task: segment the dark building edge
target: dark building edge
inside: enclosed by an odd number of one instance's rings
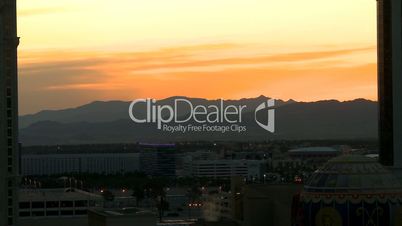
[[[377,17],[378,41],[377,39],[378,47],[378,90],[379,112],[379,157],[380,161],[383,165],[390,166],[394,164],[393,157],[394,159],[393,132],[393,106],[392,61],[392,25],[391,4],[391,0],[377,0]]]
[[[0,88],[1,92],[0,97],[0,165],[0,194],[0,226],[13,226],[18,225],[17,219],[18,209],[19,161],[18,128],[18,92],[17,88],[18,84],[17,79],[17,49],[19,42],[17,35],[16,10],[16,0],[0,0]]]

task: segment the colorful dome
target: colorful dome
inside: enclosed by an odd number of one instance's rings
[[[402,183],[390,171],[385,168],[374,159],[362,156],[354,155],[345,155],[330,160],[313,174],[306,182],[304,191],[300,196],[299,216],[296,225],[327,226],[340,226],[344,225],[359,226],[367,225],[374,226],[402,225]]]

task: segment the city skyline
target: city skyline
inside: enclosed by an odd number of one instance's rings
[[[234,99],[263,95],[281,99],[294,99],[300,101],[313,101],[325,99],[352,100],[356,98],[377,99],[376,52],[376,2],[359,0],[352,2],[344,0],[335,2],[311,0],[302,2],[290,1],[219,1],[188,2],[177,0],[172,2],[152,1],[122,1],[118,4],[111,4],[107,1],[56,1],[43,0],[32,2],[20,0],[18,4],[20,47],[20,114],[26,114],[45,109],[58,109],[78,106],[96,100],[129,100],[146,97],[159,99],[177,95],[213,99],[221,98]]]

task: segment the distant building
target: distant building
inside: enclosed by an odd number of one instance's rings
[[[85,154],[36,154],[22,155],[21,160],[21,172],[23,176],[34,175],[56,175],[70,173],[92,173],[107,174],[124,173],[135,172],[139,170],[139,153],[87,153]]]
[[[140,170],[148,175],[159,176],[176,176],[176,160],[177,156],[175,144],[142,144],[142,150],[140,153]]]
[[[272,153],[271,152],[255,151],[226,151],[224,157],[226,159],[237,159],[242,160],[240,159],[255,160],[266,160],[271,158],[272,157]]]
[[[305,160],[316,162],[326,162],[327,160],[337,156],[341,154],[341,151],[338,150],[330,147],[305,147],[307,148],[303,148],[293,149],[288,151],[288,155],[292,158],[296,159]]]
[[[281,168],[288,168],[286,169],[293,168],[297,168],[305,166],[305,164],[301,159],[297,159],[298,158],[294,159],[277,159],[270,161],[270,166],[272,169]]]
[[[187,209],[189,202],[188,192],[188,188],[171,187],[173,188],[169,188],[166,192],[165,201],[169,202],[169,210],[164,211],[165,215],[165,216],[171,214],[175,215],[177,212],[179,215],[183,215],[187,216],[187,212],[185,212],[185,209]],[[177,217],[181,217],[183,216],[179,216]]]
[[[18,225],[17,219],[18,191],[19,158],[18,133],[18,117],[17,62],[17,47],[19,44],[19,38],[17,37],[16,6],[16,0],[2,0],[0,3],[0,93],[0,182],[0,225],[5,226],[11,226]]]
[[[203,207],[203,215],[205,220],[209,222],[218,222],[223,220],[224,219],[232,219],[232,203],[231,194],[227,192],[220,192],[216,193],[207,195],[206,199],[204,200]]]
[[[179,155],[178,162],[178,167],[177,176],[188,176],[192,175],[187,171],[191,168],[191,165],[192,161],[201,160],[215,160],[219,159],[219,157],[217,153],[213,151],[199,150],[198,151],[190,152],[183,153]]]
[[[255,178],[261,178],[261,177],[265,171],[265,161],[255,160],[232,160],[222,159],[220,160],[200,160],[192,161],[185,163],[185,167],[184,172],[187,172],[188,176],[201,177],[208,177],[217,178],[224,177],[229,178],[233,176],[239,176],[250,179]]]
[[[198,151],[190,152],[186,152],[184,158],[187,160],[214,160],[219,159],[219,157],[217,153],[213,151],[210,151],[200,150]]]

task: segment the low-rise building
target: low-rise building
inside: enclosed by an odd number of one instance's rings
[[[269,164],[272,169],[281,168],[296,168],[301,167],[305,165],[303,161],[299,159],[295,159],[292,158],[288,159],[275,159],[269,162],[271,163]]]
[[[90,208],[99,207],[103,205],[103,198],[102,196],[76,189],[72,189],[68,188],[66,189],[60,188],[62,189],[21,189],[19,192],[19,226],[26,226],[38,225],[45,226],[52,226],[56,225],[61,226],[88,226],[87,214]]]
[[[20,218],[51,217],[67,216],[86,215],[89,208],[103,205],[103,196],[77,189],[65,188],[67,189],[60,188],[62,189],[21,189],[19,193],[19,214]]]
[[[142,148],[140,154],[140,171],[141,171],[148,175],[168,176],[173,177],[171,176],[176,176],[176,157],[177,159],[176,146],[173,144],[141,144]]]
[[[207,195],[203,203],[203,217],[205,221],[210,222],[217,222],[221,221],[225,219],[232,219],[232,197],[231,193],[225,192],[218,192],[216,193]]]

